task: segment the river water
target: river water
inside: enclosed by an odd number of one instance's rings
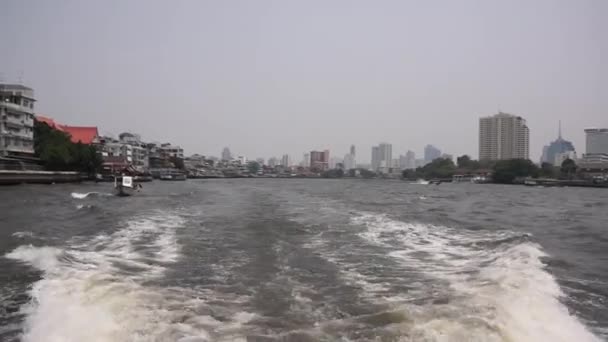
[[[608,192],[604,189],[554,188],[467,184],[417,185],[397,181],[327,180],[275,180],[239,179],[147,183],[140,195],[128,199],[110,196],[110,184],[91,184],[0,187],[0,341],[182,341],[599,341],[608,339]]]

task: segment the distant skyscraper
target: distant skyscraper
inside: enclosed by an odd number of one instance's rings
[[[385,169],[383,171],[388,173],[388,168],[392,167],[392,145],[387,143],[380,143],[379,146],[379,151],[381,160],[380,161],[380,167]]]
[[[222,152],[222,158],[220,158],[224,161],[228,161],[232,160],[232,155],[229,148],[227,147],[225,147]]]
[[[427,164],[429,163],[424,159],[416,159],[415,162],[416,169],[418,167],[422,167],[426,165]]]
[[[371,168],[373,171],[377,171],[379,169],[380,165],[380,159],[379,148],[378,146],[374,146],[372,147],[371,156]]]
[[[440,150],[432,145],[431,146],[430,144],[425,146],[424,153],[424,158],[426,162],[430,162],[440,157],[441,155],[441,150]]]
[[[350,167],[347,167],[345,166],[346,169],[352,169],[356,168],[356,154],[355,145],[351,145],[350,150],[350,157],[349,159]],[[345,162],[346,164],[346,161]]]
[[[302,167],[310,167],[310,154],[306,153],[305,153],[303,157]]]
[[[348,170],[356,168],[355,160],[353,155],[349,153],[344,156],[344,169]]]
[[[351,145],[350,150],[350,154],[354,157],[356,154],[355,145]]]
[[[544,162],[550,163],[557,166],[561,165],[561,162],[563,162],[563,156],[562,154],[566,153],[566,156],[572,156],[567,152],[575,152],[575,148],[571,142],[563,139],[561,132],[561,123],[560,121],[558,132],[558,138],[547,146],[543,147],[543,154],[541,159],[541,163]]]
[[[343,164],[343,160],[339,159],[341,158],[334,157],[329,160],[329,169],[336,169],[338,165],[339,164]]]
[[[283,155],[281,161],[281,165],[285,167],[290,167],[291,165],[291,160],[288,154],[284,154],[286,155]]]
[[[521,117],[505,113],[500,112],[494,116],[482,117],[479,121],[479,160],[485,160],[529,159],[529,129],[526,124],[526,120]]]
[[[388,173],[392,165],[393,158],[392,157],[392,145],[387,143],[381,143],[377,146],[372,146],[372,157],[371,166],[373,171],[380,172]]]
[[[406,158],[406,164],[405,169],[415,169],[416,167],[416,156],[414,152],[410,150],[409,149],[405,156]]]
[[[553,165],[556,166],[561,166],[564,161],[568,159],[575,160],[577,159],[577,155],[575,151],[565,151],[567,152],[558,153],[555,155]]]
[[[586,154],[608,154],[608,128],[600,128],[596,129],[585,129],[586,137]]]
[[[404,170],[406,169],[407,161],[407,159],[405,155],[400,155],[399,158],[399,169]]]
[[[277,158],[276,157],[272,157],[268,159],[268,166],[273,168],[280,164]]]
[[[320,151],[311,151],[310,154],[310,167],[319,170],[327,170],[329,166],[329,150],[326,150],[322,152]]]

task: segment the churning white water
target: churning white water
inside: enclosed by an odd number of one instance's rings
[[[364,225],[367,229],[359,235],[371,243],[386,247],[393,251],[388,254],[404,266],[418,270],[430,277],[448,282],[451,299],[444,304],[425,308],[407,306],[403,308],[411,314],[416,323],[414,329],[418,331],[415,335],[422,339],[445,341],[459,340],[478,341],[599,341],[559,300],[564,295],[553,276],[546,271],[541,259],[546,255],[538,245],[512,232],[485,232],[458,230],[445,227],[414,223],[405,223],[380,214],[365,213],[352,218],[355,224]]]
[[[24,262],[43,271],[43,279],[35,283],[31,291],[32,301],[22,309],[27,316],[23,336],[24,342],[113,341],[205,341],[210,337],[206,329],[221,323],[204,317],[183,319],[188,308],[202,301],[202,295],[185,289],[156,287],[144,284],[163,275],[167,265],[178,260],[180,255],[180,246],[177,241],[176,231],[184,221],[177,215],[158,213],[154,216],[135,219],[125,223],[125,228],[108,235],[102,233],[90,241],[72,244],[67,248],[21,246],[6,255],[6,257]],[[235,320],[248,319],[241,316]]]

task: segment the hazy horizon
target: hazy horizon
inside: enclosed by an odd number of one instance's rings
[[[357,147],[357,162],[370,162],[371,146],[383,141],[393,144],[393,159],[411,149],[421,158],[425,144],[431,144],[454,156],[465,154],[478,158],[478,119],[501,111],[525,117],[530,129],[530,159],[538,162],[543,146],[556,138],[560,119],[564,138],[573,142],[579,154],[584,152],[584,127],[608,127],[608,63],[601,60],[608,50],[608,1],[599,0],[573,1],[434,1],[421,3],[397,1],[215,2],[187,1],[22,1],[4,2],[0,18],[4,41],[1,47],[0,82],[20,82],[33,88],[37,97],[36,112],[69,125],[98,125],[101,134],[138,133],[147,141],[171,142],[184,148],[186,154],[219,155],[226,145],[235,155],[270,158],[288,154],[298,163],[304,153],[317,149],[329,149],[331,157],[344,157],[352,143]]]

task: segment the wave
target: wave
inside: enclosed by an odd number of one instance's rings
[[[86,209],[92,209],[95,207],[92,205],[79,204],[75,206],[77,210]]]
[[[30,238],[34,237],[34,233],[30,231],[22,231],[24,232],[19,231],[11,234],[11,236],[19,238]]]
[[[90,196],[92,197],[95,196],[112,196],[112,194],[108,193],[94,192],[82,193],[76,192],[72,192],[71,195],[72,198],[77,199],[84,199]]]
[[[30,292],[31,302],[21,308],[26,315],[22,341],[146,341],[150,340],[185,341],[208,341],[210,335],[209,331],[215,331],[220,326],[230,332],[230,326],[235,326],[250,318],[245,312],[221,322],[199,316],[186,317],[203,304],[204,293],[194,293],[188,289],[163,288],[149,285],[151,280],[157,279],[164,274],[169,263],[175,263],[181,256],[181,249],[176,236],[177,231],[185,223],[181,217],[173,214],[159,213],[151,216],[136,218],[125,223],[123,228],[111,234],[101,234],[88,241],[69,242],[65,248],[45,246],[22,245],[4,256],[30,265],[43,272],[42,279],[34,284]]]
[[[359,234],[365,241],[386,248],[390,257],[404,267],[422,272],[428,277],[447,284],[447,294],[433,294],[437,296],[447,296],[448,299],[428,305],[416,306],[407,305],[403,308],[416,323],[409,333],[421,340],[437,340],[446,335],[455,340],[516,341],[600,341],[559,301],[564,295],[555,278],[545,269],[546,265],[542,261],[547,255],[538,244],[531,241],[528,236],[511,232],[484,232],[453,229],[446,227],[396,221],[382,214],[363,213],[353,217],[352,222],[367,228]]]

